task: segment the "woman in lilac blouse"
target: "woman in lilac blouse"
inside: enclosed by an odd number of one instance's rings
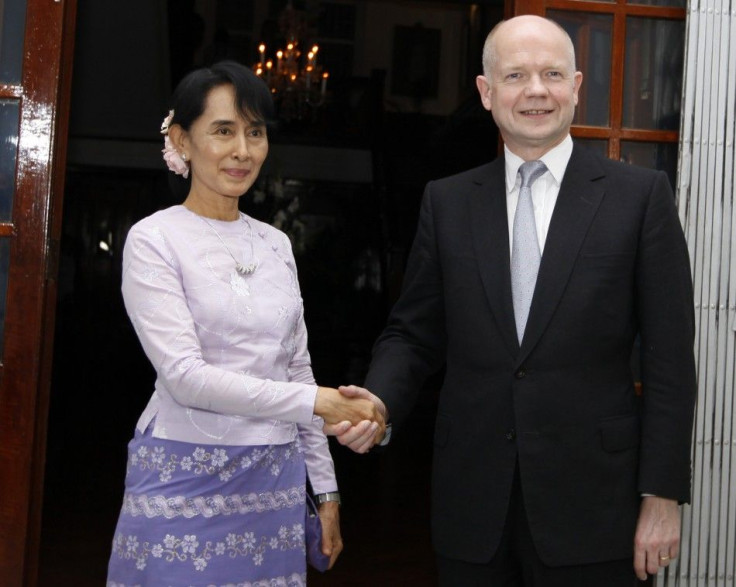
[[[306,476],[315,493],[323,528],[322,552],[330,557],[330,567],[342,549],[334,469],[323,427],[326,421],[338,432],[368,419],[376,429],[384,423],[370,401],[345,398],[335,389],[316,386],[312,374],[296,267],[288,238],[276,229],[239,212],[238,200],[254,184],[268,151],[267,124],[275,118],[269,89],[250,70],[230,61],[189,73],[175,90],[171,111],[161,128],[165,138],[164,160],[185,188],[183,204],[157,212],[132,226],[125,245],[122,290],[127,312],[157,376],[153,395],[139,420],[129,450],[124,501],[114,538],[107,587],[215,585],[219,586],[306,585],[304,525]]]

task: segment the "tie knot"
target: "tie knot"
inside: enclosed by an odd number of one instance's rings
[[[542,160],[526,161],[520,167],[519,172],[521,176],[521,188],[529,187],[548,169]]]

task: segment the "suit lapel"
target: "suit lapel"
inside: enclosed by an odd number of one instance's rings
[[[473,243],[481,279],[489,301],[489,305],[509,350],[514,355],[518,354],[519,347],[516,334],[510,280],[510,259],[508,221],[506,206],[505,185],[505,169],[503,155],[480,171],[473,181],[472,190],[469,195],[470,219]]]
[[[519,364],[526,358],[544,332],[563,294],[582,244],[602,199],[604,194],[603,183],[593,181],[604,176],[604,172],[593,155],[576,145],[566,170],[552,217],[545,245],[525,333],[518,359]]]

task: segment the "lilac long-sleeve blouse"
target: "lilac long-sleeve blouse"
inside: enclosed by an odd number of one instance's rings
[[[317,388],[312,374],[302,302],[294,259],[288,237],[275,228],[244,215],[232,222],[205,219],[182,206],[175,206],[146,217],[131,228],[124,247],[122,290],[126,309],[142,345],[157,374],[155,390],[136,427],[143,432],[155,417],[153,436],[194,443],[236,445],[284,444],[300,436],[311,484],[317,493],[336,491],[334,469],[321,419],[313,414]],[[236,271],[236,263],[255,266],[254,273],[242,275]]]

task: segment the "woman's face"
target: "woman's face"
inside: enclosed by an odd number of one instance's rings
[[[191,126],[189,130],[182,133],[182,151],[190,162],[192,181],[190,194],[208,198],[219,196],[230,198],[238,198],[252,186],[268,153],[268,142],[265,123],[249,117],[243,118],[235,105],[235,92],[231,85],[222,85],[211,90],[206,99],[204,112]]]

